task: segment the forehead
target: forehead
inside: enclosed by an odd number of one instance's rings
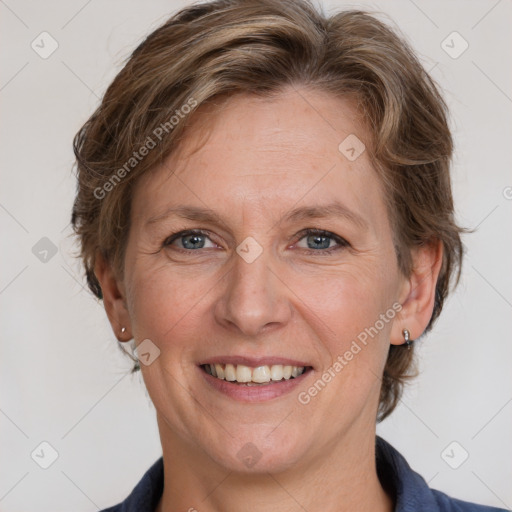
[[[239,94],[200,107],[197,118],[191,125],[179,148],[173,163],[176,171],[180,173],[180,166],[175,164],[191,156],[205,161],[212,156],[220,155],[237,163],[240,176],[245,169],[252,174],[256,166],[269,171],[268,161],[274,162],[280,158],[290,164],[303,161],[318,163],[325,161],[333,162],[333,156],[339,157],[339,144],[348,135],[357,134],[360,139],[369,139],[363,127],[363,115],[357,110],[353,101],[336,97],[323,91],[302,88],[298,89],[288,86],[276,96],[267,97]],[[259,165],[251,157],[263,158]]]
[[[143,177],[135,193],[133,209],[136,215],[147,219],[158,214],[161,209],[185,202],[208,207],[229,215],[228,210],[238,206],[241,213],[253,211],[260,214],[290,207],[300,202],[307,205],[340,200],[352,209],[359,209],[362,214],[378,216],[382,214],[382,203],[380,184],[365,150],[356,160],[350,160],[339,148],[348,137],[354,137],[369,147],[369,136],[363,128],[362,119],[353,102],[335,97],[327,93],[290,87],[276,97],[266,98],[238,94],[219,104],[202,107],[193,121],[188,127],[178,149],[154,172]]]

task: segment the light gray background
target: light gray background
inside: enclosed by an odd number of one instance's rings
[[[1,100],[1,165],[0,220],[2,239],[0,287],[1,335],[1,383],[0,424],[1,428],[0,511],[93,511],[122,501],[161,452],[154,410],[140,376],[126,376],[131,363],[119,352],[102,306],[85,289],[79,262],[73,258],[69,222],[74,191],[72,137],[94,109],[124,59],[140,40],[186,1],[46,1],[0,0]],[[464,239],[468,250],[461,285],[448,302],[435,330],[421,343],[421,376],[410,386],[397,411],[377,430],[405,455],[412,467],[423,475],[432,486],[459,498],[508,508],[512,506],[512,393],[510,332],[512,325],[511,219],[512,69],[512,1],[457,1],[396,0],[384,2],[323,2],[327,10],[357,6],[385,12],[409,39],[424,64],[441,85],[451,109],[456,148],[453,182],[459,223],[479,230]],[[40,57],[30,46],[43,30],[49,32],[60,46],[47,60]],[[440,45],[455,30],[469,43],[469,48],[455,60]],[[58,453],[58,459],[44,470],[30,456],[46,440]],[[31,250],[45,236],[59,249],[42,262]],[[453,440],[460,444],[447,454],[453,466],[467,450],[469,457],[458,469],[452,469],[440,454]],[[447,44],[458,50],[462,41],[449,39]]]

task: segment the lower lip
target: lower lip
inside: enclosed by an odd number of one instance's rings
[[[286,394],[290,392],[298,386],[312,372],[311,368],[299,376],[286,380],[284,379],[267,385],[247,386],[216,378],[208,373],[198,366],[199,371],[210,386],[233,399],[243,402],[261,402],[270,400]]]

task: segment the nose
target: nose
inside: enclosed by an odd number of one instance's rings
[[[290,320],[292,311],[290,302],[287,297],[287,286],[277,277],[278,273],[269,266],[270,262],[265,250],[256,260],[249,263],[236,253],[233,267],[226,275],[223,289],[215,308],[215,314],[217,322],[240,335],[254,337],[283,326]]]

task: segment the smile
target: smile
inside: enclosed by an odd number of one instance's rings
[[[204,364],[200,366],[206,373],[218,379],[248,386],[259,386],[279,382],[279,381],[293,379],[300,376],[311,368],[307,366],[297,366],[276,364],[274,365],[262,365],[255,368],[241,364],[222,364],[216,363],[214,364]]]

